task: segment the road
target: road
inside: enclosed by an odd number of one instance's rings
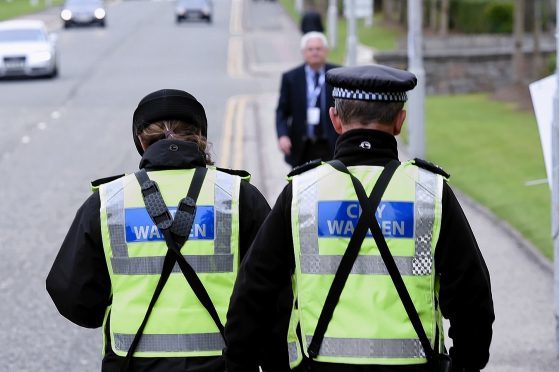
[[[108,8],[108,28],[57,30],[61,52],[61,77],[54,80],[0,81],[0,172],[3,176],[0,185],[0,281],[1,371],[100,371],[101,331],[81,329],[60,316],[45,291],[44,280],[76,210],[89,194],[89,180],[136,170],[139,159],[130,136],[131,115],[141,97],[158,88],[179,88],[193,93],[206,107],[209,123],[208,138],[213,144],[213,157],[220,166],[244,168],[253,173],[253,180],[272,204],[285,184],[284,178],[289,169],[283,162],[276,146],[273,120],[280,75],[282,71],[300,62],[298,46],[300,33],[276,2],[241,0],[215,0],[214,24],[196,23],[174,24],[172,1],[117,1]],[[490,269],[497,317],[490,362],[485,371],[502,372],[559,371],[559,363],[554,352],[552,279],[549,267],[526,249],[523,242],[485,211],[466,199],[460,198]],[[55,29],[59,27],[55,12],[39,14]]]
[[[80,329],[60,316],[46,293],[44,281],[77,208],[90,195],[89,182],[93,179],[136,170],[140,159],[134,147],[131,136],[131,120],[133,111],[140,99],[149,92],[162,88],[179,88],[193,93],[205,106],[209,122],[208,136],[213,145],[215,159],[220,157],[224,118],[233,116],[226,111],[234,109],[228,98],[258,91],[258,81],[242,78],[241,65],[229,61],[242,61],[240,47],[231,47],[231,19],[238,27],[242,17],[241,3],[227,0],[216,0],[214,22],[210,25],[203,22],[174,24],[173,2],[131,1],[113,2],[108,10],[107,28],[88,28],[56,29],[60,51],[60,77],[54,80],[44,79],[0,81],[0,119],[2,131],[0,138],[0,193],[3,199],[0,205],[0,291],[2,301],[0,311],[1,345],[0,349],[1,371],[100,371],[101,331]],[[44,17],[51,27],[59,28],[58,19],[49,14],[32,16]],[[235,113],[232,125],[242,119]]]

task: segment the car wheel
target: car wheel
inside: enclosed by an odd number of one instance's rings
[[[99,27],[103,27],[102,28],[106,27],[106,22],[105,21],[101,21],[99,24]]]
[[[181,23],[182,19],[182,17],[180,16],[176,16],[176,23],[179,24]]]
[[[65,22],[64,23],[64,28],[66,29],[70,28],[71,25],[69,24],[71,23]]]
[[[52,78],[53,78],[57,77],[59,73],[58,69],[58,65],[55,65],[54,69],[53,70],[49,76],[47,77]]]
[[[206,20],[208,24],[209,23],[212,23],[212,16],[207,16]]]

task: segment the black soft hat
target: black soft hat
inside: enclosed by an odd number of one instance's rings
[[[382,65],[366,65],[362,66],[333,68],[326,73],[326,80],[333,88],[333,98],[353,100],[395,102],[404,102],[408,99],[406,92],[413,89],[417,83],[416,76],[410,72]]]
[[[204,108],[196,99],[195,97],[185,91],[173,89],[162,89],[151,93],[146,96],[139,102],[138,106],[134,112],[132,129],[134,141],[137,149],[141,156],[144,152],[137,136],[146,127],[150,124],[162,120],[181,120],[199,127],[203,136],[207,138],[207,121]]]

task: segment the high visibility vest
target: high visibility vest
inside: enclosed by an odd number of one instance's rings
[[[337,171],[327,163],[291,178],[293,194],[291,214],[296,269],[292,279],[294,294],[294,301],[288,336],[288,348],[291,369],[299,365],[304,354],[308,357],[307,350],[313,335],[328,292],[361,212],[350,176]],[[330,363],[376,365],[405,365],[426,363],[425,352],[403,306],[373,238],[369,231],[362,245],[329,324],[316,361]],[[396,171],[383,196],[375,215],[418,313],[428,338],[434,347],[436,324],[442,330],[440,313],[437,308],[438,282],[434,272],[434,253],[440,230],[443,181],[442,177],[407,162],[402,164]],[[383,167],[354,166],[348,168],[361,182],[369,195],[381,172]],[[442,332],[439,332],[439,345],[443,345]],[[295,332],[300,325],[301,341]]]
[[[163,235],[152,222],[146,210],[139,185],[135,175],[131,174],[103,185],[99,188],[101,203],[100,211],[103,246],[112,286],[112,304],[107,311],[105,322],[109,321],[110,344],[116,355],[125,356],[143,319],[161,274],[164,258],[168,250]],[[210,168],[207,173],[198,198],[195,218],[189,238],[180,251],[196,272],[214,304],[220,319],[224,323],[238,268],[239,216],[239,192],[241,178]],[[150,316],[134,356],[139,357],[181,357],[221,355],[224,343],[216,325],[207,311],[197,298],[179,268],[176,264]],[[195,170],[170,170],[149,172],[149,178],[157,183],[166,204],[173,216],[180,200],[186,196]]]

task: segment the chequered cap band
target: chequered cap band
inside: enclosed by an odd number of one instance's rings
[[[398,102],[403,102],[407,101],[407,96],[406,92],[390,92],[386,93],[374,92],[369,92],[361,90],[351,90],[343,88],[335,87],[334,86],[332,94],[333,98],[354,100],[373,101]]]

